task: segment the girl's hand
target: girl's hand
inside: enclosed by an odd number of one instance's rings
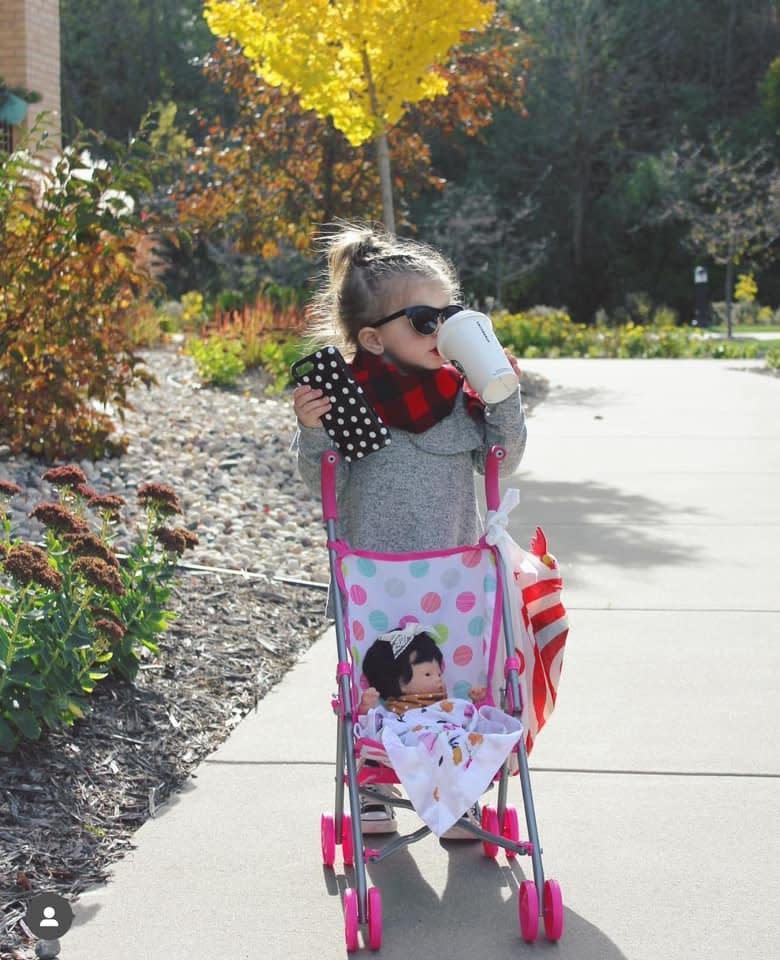
[[[469,693],[469,697],[474,704],[479,703],[485,700],[487,693],[487,687],[472,687]]]
[[[293,403],[296,416],[300,424],[305,427],[315,427],[322,426],[321,417],[331,409],[331,400],[321,390],[313,388],[307,385],[303,385],[296,388],[293,392]]]
[[[359,714],[366,714],[370,710],[376,707],[377,704],[380,700],[380,693],[373,687],[369,687],[363,692],[359,706],[358,711]]]
[[[518,359],[512,354],[508,348],[504,348],[504,352],[519,381],[522,377],[522,371],[520,367]]]

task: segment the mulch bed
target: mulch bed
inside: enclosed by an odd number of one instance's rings
[[[55,892],[72,900],[85,889],[108,878],[110,865],[133,847],[132,835],[185,782],[199,763],[225,740],[236,725],[292,666],[324,628],[325,591],[316,589],[215,574],[185,574],[177,586],[173,605],[179,615],[160,640],[160,657],[146,657],[134,684],[104,681],[95,688],[93,714],[67,731],[50,733],[38,743],[25,742],[10,755],[0,753],[0,959],[32,960],[35,938],[28,936],[21,923],[28,899],[41,892]]]

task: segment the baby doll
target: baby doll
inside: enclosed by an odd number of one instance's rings
[[[387,709],[401,716],[409,709],[428,706],[446,699],[448,695],[442,672],[443,656],[430,631],[425,625],[410,623],[404,627],[380,635],[366,652],[362,670],[370,685],[363,693],[358,710],[358,714],[365,714],[382,700]],[[475,704],[484,700],[486,693],[485,687],[472,687],[468,696]]]

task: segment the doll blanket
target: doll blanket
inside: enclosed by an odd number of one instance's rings
[[[387,756],[417,813],[435,835],[441,836],[480,798],[523,733],[521,722],[491,706],[476,707],[469,701],[450,698],[428,707],[411,709],[401,717],[379,705],[359,720],[360,734],[382,743]]]

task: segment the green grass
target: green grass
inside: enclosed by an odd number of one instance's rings
[[[744,324],[742,325],[734,325],[733,332],[742,335],[750,335],[754,333],[776,333],[780,334],[780,325],[775,324],[761,325],[762,324],[748,325]],[[726,334],[726,324],[719,324],[711,327],[703,328],[709,331]]]

